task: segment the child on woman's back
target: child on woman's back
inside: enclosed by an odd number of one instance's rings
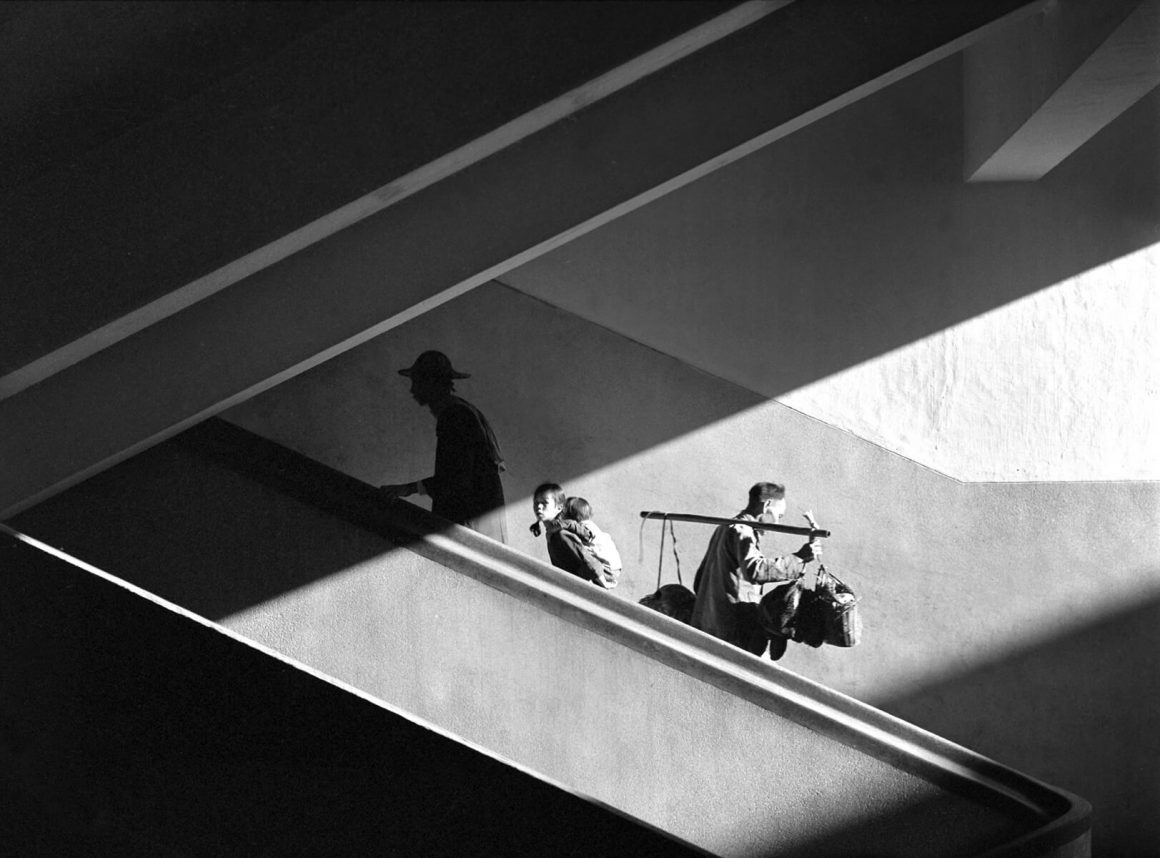
[[[608,588],[605,563],[597,558],[591,547],[592,539],[591,531],[586,526],[565,517],[566,494],[557,483],[545,483],[537,487],[533,495],[533,510],[537,519],[530,529],[534,535],[544,534],[550,560],[554,566],[603,588]]]
[[[563,517],[577,522],[587,530],[591,537],[590,550],[605,567],[604,579],[608,588],[616,587],[622,568],[622,561],[614,542],[609,534],[602,530],[592,519],[591,507],[588,501],[581,497],[569,497],[564,506]]]

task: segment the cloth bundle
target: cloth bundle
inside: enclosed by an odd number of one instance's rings
[[[858,608],[859,601],[851,589],[821,566],[814,587],[806,588],[804,577],[777,587],[763,597],[758,607],[758,618],[764,631],[772,635],[779,635],[816,648],[824,643],[845,648],[856,645],[861,638],[862,624]]]

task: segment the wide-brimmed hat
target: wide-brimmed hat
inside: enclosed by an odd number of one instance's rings
[[[408,378],[441,379],[462,379],[469,378],[470,374],[459,372],[454,369],[448,357],[440,351],[430,350],[421,354],[411,367],[399,370],[399,374]]]

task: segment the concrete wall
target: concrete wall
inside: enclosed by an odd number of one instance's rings
[[[618,596],[635,599],[655,586],[656,524],[651,525],[638,558],[636,512],[652,508],[725,514],[738,510],[749,482],[770,476],[790,483],[791,506],[810,506],[834,533],[827,561],[865,597],[867,643],[852,651],[792,649],[783,665],[892,710],[1088,797],[1096,807],[1095,854],[1157,854],[1159,786],[1152,771],[1160,752],[1150,719],[1159,699],[1155,610],[1160,589],[1160,493],[1155,482],[1155,251],[1157,228],[1156,96],[1145,99],[1039,184],[963,187],[957,64],[948,61],[513,274],[509,282],[568,311],[489,285],[233,410],[230,418],[372,483],[423,476],[433,457],[432,418],[415,407],[395,371],[428,346],[442,348],[474,375],[460,390],[489,413],[508,454],[511,543],[543,558],[543,548],[525,533],[531,486],[550,477],[594,501],[598,520],[614,534],[632,568]],[[687,581],[704,545],[704,531],[677,526]],[[1013,314],[979,318],[1024,298]],[[961,483],[942,474],[1011,483]]]
[[[728,9],[733,3],[681,3],[654,9],[623,3],[565,3],[554,8],[522,5],[352,3],[354,10],[259,62],[173,106],[170,111],[20,188],[6,188],[9,214],[0,223],[5,249],[0,268],[10,309],[0,320],[0,374],[6,375],[81,337],[154,301],[173,302],[166,294],[202,278],[306,225]],[[19,51],[5,72],[21,72]]]
[[[406,382],[395,373],[426,347],[442,347],[473,378],[459,383],[460,391],[489,414],[512,467],[505,478],[510,544],[544,560],[547,552],[528,532],[531,490],[542,480],[556,479],[594,504],[597,520],[617,539],[628,569],[616,597],[635,600],[655,588],[659,524],[648,523],[641,545],[639,510],[662,509],[729,516],[741,508],[751,482],[772,477],[788,482],[792,511],[807,505],[834,534],[828,545],[827,563],[864,597],[866,643],[850,650],[793,646],[781,665],[891,711],[895,700],[922,726],[966,739],[974,750],[1016,758],[1024,770],[1083,795],[1096,805],[1096,841],[1109,855],[1153,848],[1156,822],[1136,810],[1160,798],[1151,770],[1160,750],[1146,726],[1160,697],[1155,660],[1158,631],[1134,622],[1139,638],[1110,638],[1096,631],[1157,598],[1160,540],[1154,522],[1160,490],[1154,483],[964,484],[721,380],[505,287],[490,284],[231,411],[230,419],[373,484],[416,478],[431,466],[434,420],[409,399]],[[995,693],[966,701],[946,691],[986,664],[1006,666]],[[676,524],[684,581],[689,582],[708,537],[706,527]],[[1067,659],[1062,643],[1098,639],[1101,658]],[[773,550],[793,550],[798,540],[776,537]],[[676,581],[671,553],[665,558],[664,581]],[[1060,687],[1078,691],[1061,700]],[[1091,748],[1080,758],[1069,748]]]
[[[3,537],[4,599],[0,601],[0,674],[5,692],[0,701],[0,851],[12,855],[72,856],[95,855],[135,856],[365,854],[479,855],[605,854],[624,848],[641,855],[694,855],[699,851],[361,697],[99,575]]]
[[[174,443],[135,458],[21,516],[19,525],[200,612],[221,612],[223,601],[252,603],[223,620],[227,627],[388,704],[594,799],[721,855],[970,855],[1013,840],[1048,821],[969,783],[958,773],[980,762],[954,758],[952,777],[930,763],[958,749],[941,749],[915,759],[905,734],[896,745],[862,737],[845,719],[801,705],[818,694],[800,682],[784,693],[781,670],[537,562],[496,570],[432,556],[430,547],[404,548]],[[58,632],[70,641],[93,635],[92,662],[111,687],[96,682],[91,695],[116,694],[124,707],[152,679],[122,683],[118,670],[146,675],[170,648],[180,656],[170,669],[183,695],[147,694],[143,705],[171,720],[174,711],[202,712],[198,691],[227,701],[236,697],[231,661],[203,640],[153,618],[155,605],[131,611],[88,594],[95,585],[70,594],[152,654],[145,669],[81,621],[69,622]],[[33,610],[20,626],[29,640],[13,664],[40,666],[59,690],[77,661],[50,641],[37,651],[40,614]],[[329,715],[341,737],[366,728],[347,711],[358,706],[338,699]],[[247,700],[288,694],[264,689],[264,675],[247,670]],[[237,754],[247,754],[246,740],[266,747],[277,741],[254,728],[240,736]],[[472,781],[446,774],[450,798],[471,796]],[[412,751],[431,758],[431,776],[445,771],[440,748]],[[629,646],[624,628],[643,621],[646,640]],[[121,787],[119,801],[132,805],[136,779]],[[871,733],[896,735],[897,724],[871,724]],[[92,754],[104,752],[102,742],[78,736]],[[16,706],[19,720],[35,722],[37,711]],[[626,840],[607,851],[637,854]],[[823,697],[820,710],[831,713],[838,704]],[[418,779],[413,799],[426,805]],[[427,796],[436,807],[448,795]]]
[[[823,120],[776,144],[502,277],[505,283],[962,480],[1160,480],[1160,158],[1160,89],[1147,96],[1039,182],[968,184],[963,181],[961,60],[957,56]]]
[[[433,458],[432,418],[412,403],[397,372],[425,348],[441,348],[474,377],[459,388],[491,417],[510,462],[508,519],[512,545],[543,558],[543,546],[526,534],[529,492],[542,479],[556,479],[594,503],[598,520],[615,536],[631,569],[617,596],[634,600],[655,587],[658,525],[651,523],[638,552],[638,511],[649,508],[731,515],[755,479],[780,478],[790,486],[792,508],[810,506],[833,533],[827,560],[865,598],[867,641],[853,651],[793,649],[782,664],[1084,795],[1096,806],[1095,854],[1156,854],[1160,821],[1144,810],[1160,801],[1153,765],[1160,753],[1149,716],[1160,701],[1154,609],[1160,589],[1160,492],[1155,482],[1122,480],[1151,474],[1155,297],[1140,279],[1152,277],[1157,229],[1155,97],[1147,98],[1038,184],[1013,186],[962,186],[957,65],[949,61],[517,272],[511,282],[572,312],[495,285],[482,288],[233,410],[229,418],[373,484],[424,476]],[[701,528],[677,525],[685,580],[689,581],[708,535]],[[961,483],[938,470],[1010,480],[1033,474],[1049,482]],[[817,384],[797,401],[822,420],[770,399]],[[1034,303],[1008,316],[976,319],[1022,298]],[[831,375],[855,367],[857,388]],[[949,329],[973,319],[979,335]],[[866,372],[857,364],[886,356]]]

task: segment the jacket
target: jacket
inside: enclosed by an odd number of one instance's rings
[[[790,582],[802,576],[806,563],[793,554],[780,557],[767,557],[762,553],[756,531],[743,523],[721,524],[714,532],[695,578],[696,597],[691,622],[693,626],[738,646],[743,646],[742,635],[743,628],[738,619],[738,605],[751,605],[761,600],[760,584],[776,582]],[[742,511],[736,518],[751,521],[758,519]]]

